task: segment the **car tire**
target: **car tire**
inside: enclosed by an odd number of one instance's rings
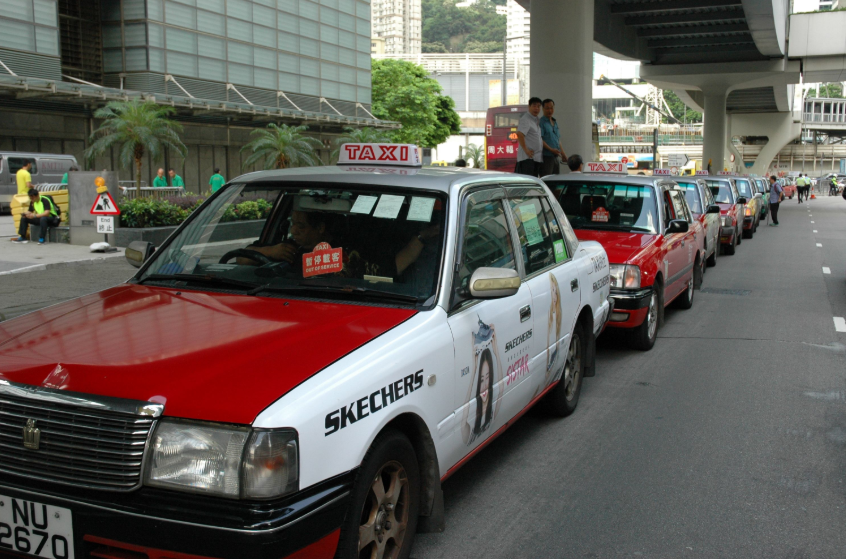
[[[694,265],[691,277],[685,290],[676,300],[676,306],[681,309],[686,310],[692,307],[696,283],[697,282],[696,277],[700,268],[699,260],[697,260]]]
[[[753,238],[754,233],[753,229],[749,228],[751,229],[743,229],[743,233],[742,234],[743,238],[749,239]]]
[[[633,348],[645,351],[652,349],[657,338],[657,332],[659,323],[662,301],[660,293],[661,285],[657,283],[653,286],[653,290],[649,303],[647,315],[643,323],[631,332],[631,344]]]
[[[742,244],[743,236],[743,231],[742,227],[740,227],[735,231],[736,246],[738,246]]]
[[[550,413],[560,417],[566,417],[573,413],[577,406],[585,371],[587,351],[587,339],[581,321],[575,327],[570,340],[570,345],[567,352],[565,364],[561,379],[555,387],[545,396],[545,407]]]
[[[736,234],[733,238],[731,243],[727,245],[723,245],[724,249],[724,254],[729,255],[734,255],[736,252],[736,247],[738,242]]]
[[[721,245],[719,242],[719,238],[717,238],[715,248],[713,252],[706,260],[706,265],[709,267],[714,267],[717,263],[717,259],[721,249]]]
[[[353,486],[349,510],[342,526],[336,559],[350,559],[359,558],[366,547],[382,552],[372,556],[407,559],[410,553],[417,525],[420,503],[420,476],[416,454],[410,440],[399,431],[389,430],[380,434],[373,443],[365,456]],[[360,543],[362,538],[367,540],[363,547]]]

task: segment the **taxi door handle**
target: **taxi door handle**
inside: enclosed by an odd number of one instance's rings
[[[526,321],[530,319],[531,317],[531,309],[530,305],[526,305],[520,309],[520,315],[521,323]]]
[[[574,292],[578,290],[579,288],[579,284],[578,279],[575,279],[571,280],[571,291]]]

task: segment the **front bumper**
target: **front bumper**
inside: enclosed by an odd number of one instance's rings
[[[653,291],[651,286],[646,288],[637,290],[611,290],[610,297],[615,302],[607,326],[615,328],[634,328],[640,326],[643,322],[647,314],[650,299]]]
[[[236,558],[276,559],[302,556],[303,551],[310,557],[329,559],[334,556],[338,532],[347,511],[354,472],[349,472],[278,500],[248,503],[148,488],[125,494],[75,490],[40,484],[21,488],[14,478],[0,474],[0,494],[19,499],[71,509],[73,525],[74,556],[78,559],[103,558],[163,559]],[[310,552],[321,548],[323,553]]]
[[[743,229],[752,229],[754,225],[754,216],[746,216],[744,219],[743,225]]]
[[[734,226],[721,226],[720,233],[720,242],[724,244],[731,244],[733,240],[736,233],[736,230]]]

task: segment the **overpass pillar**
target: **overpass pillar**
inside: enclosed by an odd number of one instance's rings
[[[702,168],[707,170],[708,162],[711,161],[711,172],[715,173],[724,169],[727,133],[726,116],[727,87],[718,88],[703,88],[704,102],[703,151]]]
[[[592,141],[592,89],[593,64],[594,2],[582,0],[532,0],[530,13],[532,38],[530,46],[530,95],[542,98],[552,98],[555,102],[555,114],[561,133],[561,143],[567,155],[580,154],[586,162],[594,159],[594,147]]]

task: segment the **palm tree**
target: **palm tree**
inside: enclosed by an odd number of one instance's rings
[[[150,154],[154,160],[160,160],[165,148],[174,149],[185,159],[188,150],[181,140],[178,133],[182,131],[182,125],[169,119],[176,111],[174,107],[161,106],[151,101],[132,100],[128,101],[112,101],[94,112],[94,117],[105,120],[90,138],[91,144],[84,154],[89,166],[93,165],[94,158],[107,152],[115,145],[120,145],[119,163],[121,167],[131,169],[134,162],[136,173],[136,186],[139,197],[140,193],[142,160],[146,153]]]
[[[357,128],[346,127],[341,135],[334,140],[335,147],[331,155],[332,161],[337,161],[339,157],[340,149],[343,144],[350,143],[392,143],[391,139],[385,132],[371,127]]]
[[[264,169],[281,169],[294,167],[320,165],[320,161],[314,150],[323,146],[318,139],[302,135],[308,127],[304,125],[297,126],[279,125],[271,122],[266,129],[255,129],[250,135],[256,137],[241,149],[242,152],[251,149],[252,153],[243,164],[247,167],[263,161]]]
[[[485,153],[484,148],[471,143],[464,149],[465,158],[473,162],[473,167],[481,169],[485,167]]]

